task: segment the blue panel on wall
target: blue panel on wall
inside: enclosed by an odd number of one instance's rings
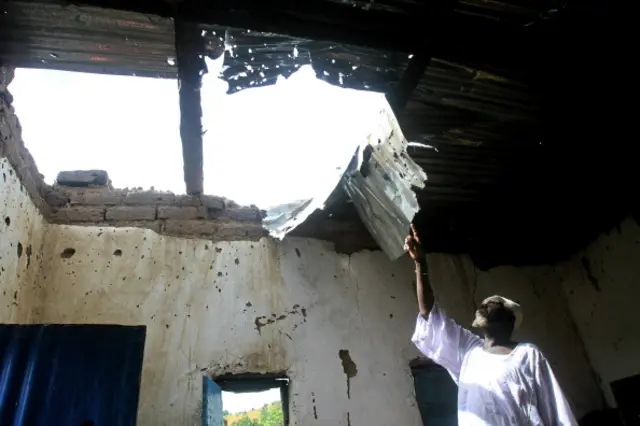
[[[136,423],[137,410],[146,328],[142,327],[132,327],[101,325],[0,325],[0,426],[130,426]]]
[[[415,388],[418,405],[424,425],[433,426],[457,426],[457,387],[446,370],[439,367],[431,366],[428,368],[413,370]]]
[[[203,377],[203,426],[223,426],[224,421],[222,401],[222,390],[214,381],[207,377]]]

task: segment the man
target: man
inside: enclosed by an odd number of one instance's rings
[[[410,233],[405,242],[405,248],[416,264],[417,291],[420,313],[412,340],[419,350],[430,359],[446,368],[458,386],[458,420],[460,426],[577,426],[570,407],[547,361],[539,349],[531,344],[517,343],[511,340],[511,333],[521,324],[522,316],[519,305],[501,296],[493,296],[483,301],[476,313],[472,326],[478,329],[482,338],[463,328],[447,317],[435,300],[426,272],[426,259],[413,224]]]

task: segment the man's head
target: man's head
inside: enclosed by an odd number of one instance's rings
[[[476,312],[472,326],[479,329],[488,330],[499,330],[510,334],[520,326],[523,317],[520,305],[512,301],[501,296],[491,296],[483,301]]]

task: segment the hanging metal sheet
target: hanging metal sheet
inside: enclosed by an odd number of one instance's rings
[[[404,239],[408,233],[409,225],[420,208],[414,189],[423,188],[428,175],[407,154],[408,143],[390,106],[386,103],[380,111],[372,131],[357,148],[353,156],[345,161],[344,173],[335,175],[335,179],[327,181],[323,191],[314,198],[279,206],[275,208],[267,210],[267,216],[263,223],[272,236],[281,239],[303,222],[316,210],[324,208],[330,195],[338,185],[342,186],[355,205],[361,219],[378,244],[393,261],[404,254]]]
[[[0,326],[0,425],[25,426],[88,425],[135,425],[145,337],[145,327],[132,327],[101,325],[4,325]]]
[[[342,179],[342,185],[356,207],[360,217],[376,241],[393,261],[404,254],[404,240],[408,232],[411,221],[420,208],[413,188],[423,188],[427,175],[407,154],[407,142],[390,107],[381,111],[377,126],[365,146],[361,146],[357,155],[357,161],[353,162]]]

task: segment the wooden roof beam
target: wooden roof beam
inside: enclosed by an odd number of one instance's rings
[[[203,195],[203,138],[202,125],[201,86],[202,76],[206,71],[206,65],[202,56],[204,48],[201,30],[197,24],[175,20],[175,38],[178,73],[180,113],[181,117],[180,124],[180,132],[182,144],[184,175],[187,195]]]

